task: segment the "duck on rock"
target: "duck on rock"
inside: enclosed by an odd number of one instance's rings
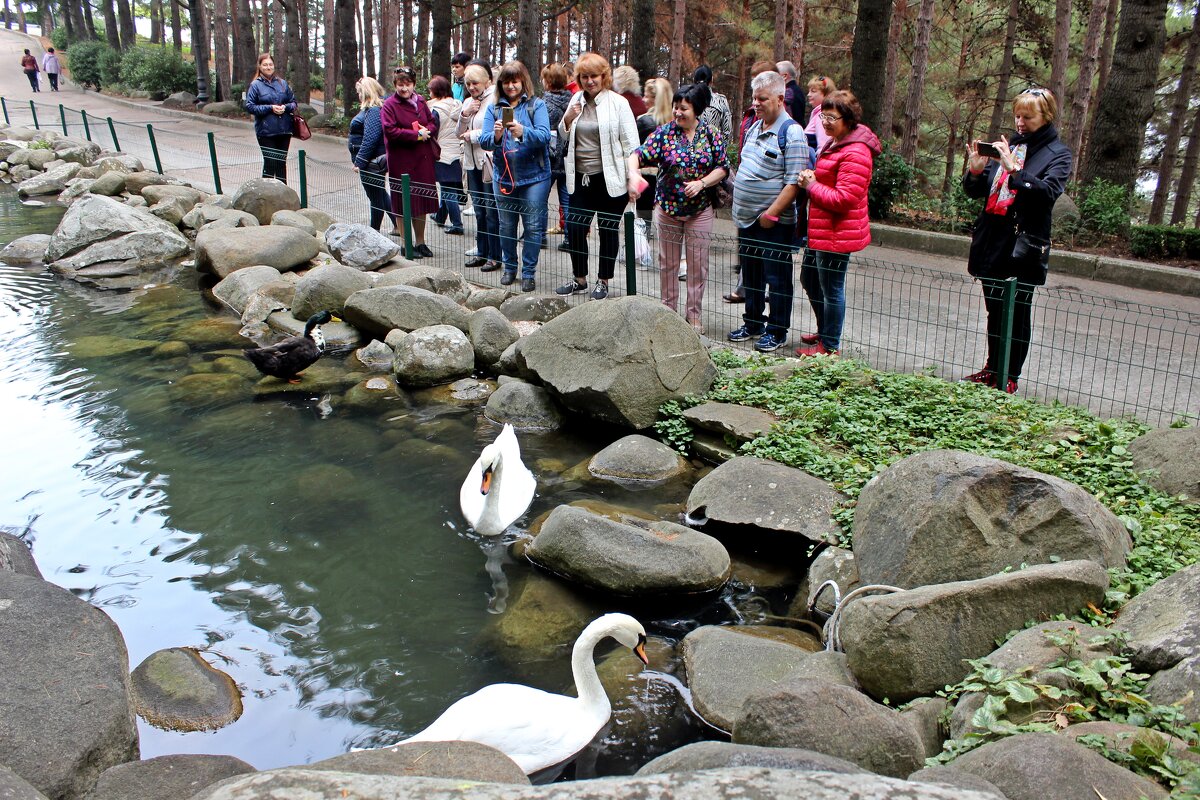
[[[302,335],[290,337],[277,344],[265,347],[245,349],[245,355],[261,373],[292,383],[299,383],[299,374],[320,359],[324,352],[325,341],[319,326],[340,318],[326,310],[313,315],[307,321]]]

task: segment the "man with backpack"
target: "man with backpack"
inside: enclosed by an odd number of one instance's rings
[[[756,339],[755,349],[764,352],[774,351],[786,343],[790,322],[793,291],[792,254],[795,250],[796,200],[798,175],[810,165],[810,153],[803,127],[786,113],[784,100],[786,81],[778,72],[768,71],[755,76],[751,84],[754,105],[758,118],[747,130],[733,187],[732,217],[738,229],[740,259],[745,296],[744,324],[727,335],[734,342]],[[766,311],[769,299],[769,317]]]

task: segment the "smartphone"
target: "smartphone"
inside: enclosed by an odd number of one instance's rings
[[[506,106],[502,108],[502,122],[506,126],[514,122],[513,108]]]
[[[978,155],[994,159],[1000,159],[1000,153],[998,149],[990,143],[981,141],[975,143],[975,148]]]

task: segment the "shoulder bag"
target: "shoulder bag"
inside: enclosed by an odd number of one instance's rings
[[[305,141],[311,138],[311,131],[306,120],[297,113],[293,113],[293,136],[301,141]]]

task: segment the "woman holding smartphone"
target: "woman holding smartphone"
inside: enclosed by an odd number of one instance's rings
[[[432,257],[433,253],[425,242],[426,217],[437,212],[439,203],[436,182],[435,164],[438,154],[436,139],[439,128],[438,117],[429,107],[424,98],[415,92],[415,70],[406,66],[398,66],[394,74],[395,92],[383,103],[381,118],[386,144],[388,170],[392,188],[391,205],[394,213],[400,213],[403,208],[401,175],[409,174],[411,191],[410,202],[411,220],[415,244],[414,254],[417,258]]]
[[[968,272],[982,282],[987,318],[987,357],[983,369],[963,379],[1015,393],[1031,342],[1033,289],[1046,283],[1053,204],[1064,190],[1074,157],[1060,138],[1053,123],[1057,113],[1057,101],[1049,90],[1034,88],[1020,93],[1012,103],[1017,134],[1011,139],[1003,137],[993,143],[975,141],[969,148],[968,170],[962,182],[967,196],[986,199],[985,206],[975,223],[968,261]],[[1004,310],[1005,284],[1008,278],[1017,278],[1016,302],[1007,376],[998,375],[1004,343],[1001,334]]]

